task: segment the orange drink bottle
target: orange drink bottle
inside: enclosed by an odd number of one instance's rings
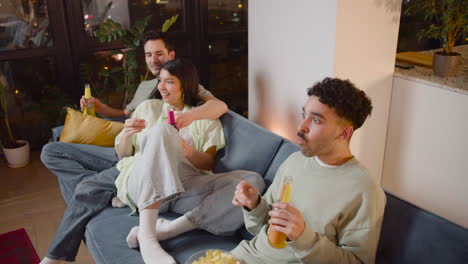
[[[287,236],[283,233],[273,229],[271,224],[268,230],[268,241],[271,246],[275,248],[282,248],[286,247],[286,240]],[[292,189],[293,178],[290,176],[286,176],[283,180],[280,197],[279,196],[279,201],[284,202],[290,202],[291,199]]]

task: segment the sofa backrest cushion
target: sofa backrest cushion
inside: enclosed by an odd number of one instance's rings
[[[218,173],[235,170],[247,170],[256,172],[263,176],[276,153],[282,141],[282,138],[272,133],[241,116],[231,111],[219,118],[222,123],[226,140],[226,146],[217,152],[216,163],[213,170],[216,173]]]
[[[448,263],[455,264],[468,263],[468,230],[436,215],[400,199],[386,192],[387,201],[378,250],[377,251],[377,263],[381,264],[394,263],[402,264],[421,263],[429,264],[434,263]]]
[[[299,146],[285,139],[283,139],[279,149],[278,150],[275,156],[267,170],[264,177],[267,187],[271,184],[275,176],[278,169],[283,162],[293,153],[299,150]]]

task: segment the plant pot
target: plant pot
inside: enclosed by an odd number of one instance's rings
[[[455,76],[461,63],[461,54],[453,52],[452,54],[448,55],[442,54],[442,52],[435,52],[433,58],[433,66],[432,66],[434,74],[438,76],[444,77],[448,77]]]
[[[15,142],[20,143],[24,143],[24,145],[20,147],[16,148],[11,148],[11,149],[3,147],[3,152],[8,162],[8,166],[12,168],[18,168],[26,166],[29,162],[30,158],[30,146],[28,141],[24,140],[18,140]]]

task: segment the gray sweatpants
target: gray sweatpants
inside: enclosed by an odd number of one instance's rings
[[[266,187],[260,175],[254,172],[238,170],[219,174],[206,174],[195,169],[191,163],[182,156],[181,143],[179,135],[173,127],[164,123],[160,123],[153,126],[142,135],[140,144],[142,155],[137,158],[128,178],[128,190],[130,197],[136,204],[139,209],[144,208],[156,202],[162,202],[160,212],[170,211],[185,215],[195,225],[214,234],[221,235],[229,235],[233,233],[243,225],[243,217],[242,210],[231,203],[237,184],[244,179],[261,191]]]

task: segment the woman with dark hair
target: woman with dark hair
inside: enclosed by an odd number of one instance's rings
[[[261,176],[255,173],[246,171],[236,171],[220,174],[214,174],[210,171],[214,164],[216,151],[224,147],[225,141],[222,126],[219,120],[198,120],[179,130],[168,124],[168,110],[173,110],[181,112],[189,111],[200,102],[198,95],[198,78],[195,68],[189,61],[177,58],[164,64],[159,75],[158,92],[155,99],[146,100],[137,107],[131,118],[126,120],[123,131],[116,137],[116,149],[120,160],[116,168],[121,172],[116,181],[117,197],[125,204],[131,207],[133,212],[139,211],[139,227],[133,227],[126,239],[130,247],[139,247],[145,263],[175,263],[174,259],[161,248],[158,241],[168,239],[196,228],[202,228],[212,233],[226,235],[231,234],[243,224],[242,212],[234,207],[230,201],[239,181],[246,180],[261,190],[265,187]],[[158,214],[169,210],[184,215],[172,221],[158,219]]]
[[[181,87],[183,87],[182,96],[182,101],[187,105],[193,107],[198,105],[203,102],[199,97],[198,88],[199,90],[199,79],[195,67],[191,63],[184,59],[177,59],[165,63],[163,69],[179,79]],[[158,87],[152,96],[153,99],[163,99],[161,92]]]

